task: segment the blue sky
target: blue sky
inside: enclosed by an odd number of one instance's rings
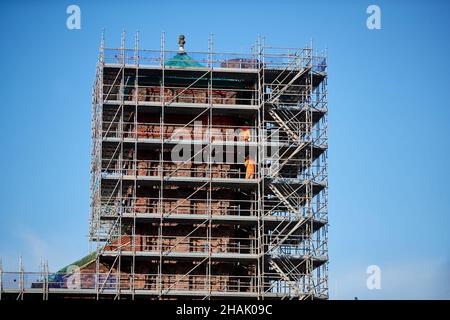
[[[450,88],[449,2],[445,1],[231,1],[173,1],[153,3],[145,1],[122,3],[118,1],[18,1],[0,4],[0,31],[3,44],[0,53],[0,66],[4,76],[1,87],[2,104],[0,110],[2,125],[0,140],[3,180],[0,189],[3,199],[0,211],[0,255],[5,269],[16,270],[19,255],[23,256],[27,271],[37,270],[40,258],[48,258],[51,270],[55,270],[88,253],[89,179],[91,90],[102,28],[106,29],[106,45],[119,47],[121,30],[127,30],[131,48],[134,31],[139,30],[141,48],[159,49],[161,31],[165,31],[167,47],[177,49],[177,36],[182,33],[187,37],[187,50],[207,50],[208,33],[213,33],[215,50],[246,52],[260,33],[272,45],[287,47],[303,46],[312,38],[318,48],[329,50],[329,205],[330,295],[334,299],[371,298],[450,299],[450,197],[448,184],[450,176],[450,106],[448,93]],[[380,266],[382,273],[381,290],[367,290],[366,285],[366,267],[373,264]],[[81,7],[81,30],[67,30],[66,25],[66,9],[72,3]],[[381,30],[368,30],[366,8],[371,3],[381,7]]]

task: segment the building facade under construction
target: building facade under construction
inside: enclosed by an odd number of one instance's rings
[[[57,273],[42,272],[40,278],[27,287],[25,278],[16,290],[22,296],[30,292],[42,292],[45,298],[54,295],[100,298],[132,299],[205,299],[245,298],[258,299],[328,299],[327,196],[327,55],[314,50],[312,44],[302,48],[278,48],[267,46],[264,38],[259,38],[247,54],[221,53],[214,51],[211,37],[206,52],[196,52],[188,49],[183,35],[179,37],[178,50],[168,50],[163,36],[158,50],[141,50],[137,34],[132,48],[126,46],[123,34],[120,48],[107,48],[102,39],[93,92],[92,117],[91,215],[89,235],[96,248],[92,254]],[[16,292],[7,287],[7,277],[2,272],[2,294]]]

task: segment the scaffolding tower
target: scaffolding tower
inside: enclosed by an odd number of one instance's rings
[[[133,48],[127,48],[123,32],[120,48],[107,48],[102,37],[93,90],[92,112],[91,193],[90,240],[96,244],[96,252],[80,264],[76,288],[70,293],[95,297],[162,299],[213,299],[236,298],[271,299],[328,299],[327,196],[327,53],[314,51],[312,43],[303,48],[278,48],[266,46],[264,38],[259,37],[248,54],[222,53],[213,51],[212,35],[208,41],[208,52],[184,51],[184,36],[180,36],[178,50],[167,50],[163,32],[160,50],[139,49],[139,37],[135,35]],[[41,287],[46,297],[53,292],[66,292],[65,275],[57,277],[46,273]]]

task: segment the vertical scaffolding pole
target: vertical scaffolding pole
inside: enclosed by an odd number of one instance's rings
[[[266,154],[265,128],[264,115],[265,110],[264,101],[264,61],[263,48],[261,42],[261,37],[258,35],[255,49],[256,53],[258,74],[257,81],[257,93],[258,115],[257,123],[259,151],[258,154],[258,177],[257,200],[257,206],[256,210],[257,214],[257,230],[258,248],[257,252],[258,256],[256,278],[254,282],[258,290],[256,290],[258,299],[264,299],[264,219],[264,189],[265,179],[264,175]]]
[[[135,178],[133,182],[132,205],[133,214],[132,237],[132,251],[131,274],[131,283],[132,301],[135,297],[135,284],[136,278],[135,274],[136,252],[136,210],[137,188],[137,170],[133,170],[134,176]],[[138,149],[137,140],[137,125],[138,103],[138,99],[135,99],[135,104],[133,122],[132,129],[133,127],[134,145],[133,158],[132,163],[132,167],[137,169],[137,153]],[[135,45],[134,49],[135,71],[135,90],[138,94],[139,74],[139,33],[138,30],[135,34]],[[141,251],[141,245],[138,250]]]
[[[208,160],[207,158],[209,169],[209,179],[207,195],[208,221],[207,230],[208,259],[206,267],[207,278],[208,298],[210,297],[211,293],[211,267],[212,262],[211,258],[212,252],[212,188],[212,126],[213,117],[212,98],[209,105],[208,126],[207,130],[208,134]],[[209,74],[210,72],[209,82],[208,86],[212,89],[213,85],[213,62],[212,58],[213,52],[213,34],[211,33],[208,39],[208,46]]]
[[[17,300],[23,300],[24,292],[25,288],[24,287],[25,282],[24,273],[24,268],[23,263],[22,256],[20,256],[19,261],[19,294],[17,298]]]
[[[165,34],[166,33],[162,32],[161,37],[161,46],[160,50],[161,68],[162,78],[161,76],[160,91],[161,110],[160,119],[160,136],[161,142],[160,161],[159,168],[160,182],[159,199],[158,201],[160,205],[160,221],[158,229],[159,253],[159,258],[158,277],[159,297],[161,297],[163,290],[162,286],[162,282],[163,254],[163,226],[164,220],[163,210],[164,188],[164,143],[165,99]]]
[[[93,129],[94,150],[95,157],[92,161],[92,169],[93,178],[91,188],[92,198],[91,202],[92,218],[94,221],[94,226],[93,230],[90,230],[91,236],[96,242],[96,267],[94,288],[96,292],[96,299],[99,300],[100,296],[100,256],[101,248],[100,241],[98,238],[98,229],[100,228],[101,218],[101,211],[102,201],[101,197],[102,193],[102,183],[100,178],[101,174],[102,160],[102,141],[103,99],[104,99],[103,90],[104,82],[103,73],[105,62],[104,52],[105,42],[105,34],[103,29],[101,36],[100,50],[97,71],[99,74],[94,90],[98,92],[95,98],[93,109],[93,115],[94,119],[93,124]],[[99,115],[98,108],[101,110]]]
[[[3,269],[2,260],[0,257],[0,301],[2,300],[3,286]]]

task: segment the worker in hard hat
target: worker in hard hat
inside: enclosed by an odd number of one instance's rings
[[[253,179],[255,174],[255,162],[253,158],[249,156],[247,156],[245,161],[246,173],[245,179]]]
[[[248,122],[245,122],[245,125],[241,128],[240,133],[240,135],[241,141],[248,142],[250,141],[250,128],[248,126]]]

